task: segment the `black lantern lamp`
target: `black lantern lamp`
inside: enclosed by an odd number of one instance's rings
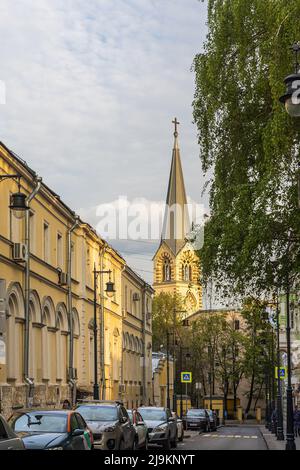
[[[14,211],[13,212],[14,216],[18,219],[22,219],[29,208],[26,204],[26,197],[27,197],[24,193],[18,192],[11,194],[11,202],[9,206],[9,208]]]
[[[21,181],[21,176],[17,174],[3,174],[5,175],[0,175],[0,182],[6,179],[17,179],[18,181],[18,192],[12,194],[11,196],[9,208],[13,211],[14,216],[19,219],[23,218],[26,212],[29,208],[26,202],[27,197],[26,194],[22,193],[21,190],[20,179]]]
[[[116,291],[114,287],[114,283],[113,283],[110,278],[109,280],[106,284],[106,288],[105,291],[108,297],[112,298],[114,296]],[[110,275],[110,272],[109,273]]]
[[[295,72],[284,79],[284,82],[286,86],[286,93],[279,98],[280,102],[284,104],[287,112],[292,117],[300,117],[300,65],[298,61],[298,55],[300,51],[300,42],[293,44],[292,49],[295,54]]]

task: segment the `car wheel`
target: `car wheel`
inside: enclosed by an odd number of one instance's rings
[[[169,436],[168,438],[164,443],[163,448],[167,450],[170,450],[171,449],[171,445],[170,438]]]
[[[136,449],[137,451],[138,445],[138,440],[136,437],[133,442],[133,444],[131,450],[135,451]]]
[[[143,448],[144,450],[148,450],[148,445],[149,439],[147,435],[145,441]]]

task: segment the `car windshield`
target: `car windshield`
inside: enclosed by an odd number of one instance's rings
[[[161,421],[167,421],[167,415],[165,411],[160,409],[154,408],[148,408],[142,409],[143,408],[139,409],[139,413],[140,413],[144,420]]]
[[[113,406],[90,405],[82,405],[77,408],[77,410],[82,416],[86,421],[118,421],[117,408]]]
[[[197,416],[195,417],[201,416],[205,416],[205,411],[201,409],[197,409],[193,410],[188,410],[187,415],[188,416]]]
[[[23,432],[56,433],[63,433],[67,432],[67,414],[61,414],[63,415],[57,414],[27,413],[22,415],[14,416],[10,419],[10,424],[15,432]]]

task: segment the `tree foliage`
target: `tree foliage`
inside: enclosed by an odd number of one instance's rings
[[[293,57],[290,47],[295,40],[300,40],[300,4],[299,0],[208,0],[208,34],[203,53],[197,55],[194,62],[196,87],[193,105],[194,119],[197,125],[203,170],[213,172],[210,188],[210,200],[211,216],[205,227],[205,240],[200,255],[204,280],[214,276],[219,286],[226,283],[231,291],[238,291],[244,294],[269,290],[278,282],[282,284],[287,272],[292,276],[299,274],[299,245],[300,219],[297,204],[297,180],[300,134],[300,119],[291,119],[277,99],[286,91],[282,79],[294,70]],[[287,256],[288,239],[293,241],[293,256]],[[276,270],[273,263],[277,259]]]
[[[180,327],[183,316],[183,303],[182,298],[178,295],[175,296],[169,293],[162,292],[153,298],[152,315],[152,332],[153,350],[158,352],[161,348],[166,351],[166,345],[167,331],[170,335],[170,350],[173,343],[173,334]]]

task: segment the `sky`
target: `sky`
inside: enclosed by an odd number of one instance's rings
[[[194,56],[202,50],[207,31],[206,22],[207,16],[206,3],[196,0],[15,0],[1,0],[0,5],[0,103],[0,140],[25,160],[61,198],[85,220],[97,227],[97,207],[102,204],[116,202],[122,195],[131,203],[143,200],[148,207],[152,202],[160,204],[165,201],[173,146],[173,120],[175,116],[180,120],[179,139],[187,196],[208,210],[207,195],[201,195],[205,179],[202,173],[196,127],[192,122],[192,104],[194,92],[194,74],[191,69]],[[159,240],[109,240],[121,253],[132,267],[150,283],[152,280],[152,258]]]

